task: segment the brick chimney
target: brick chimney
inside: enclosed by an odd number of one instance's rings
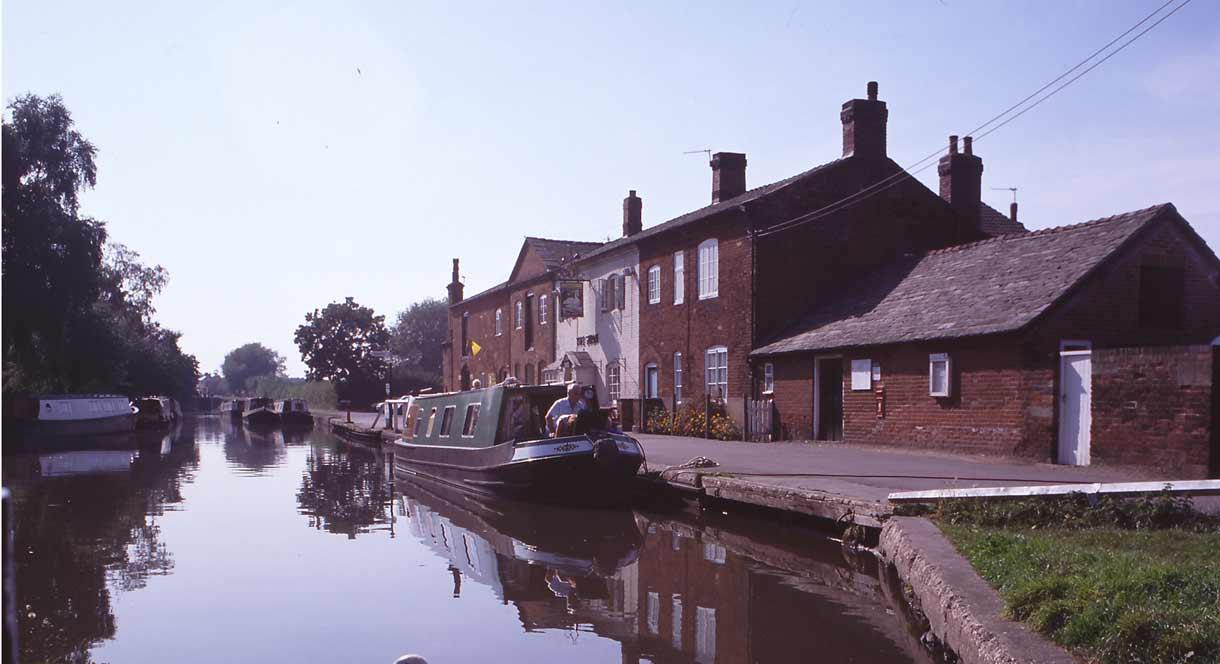
[[[949,153],[940,158],[938,166],[940,181],[940,196],[950,204],[967,224],[966,230],[975,234],[980,230],[982,160],[972,153],[972,137],[964,137],[964,152],[958,153],[958,136],[952,134],[949,138]]]
[[[628,237],[638,233],[642,230],[642,200],[637,195],[635,190],[630,190],[628,195],[623,202],[623,236]]]
[[[1014,224],[1018,222],[1018,205],[1016,201],[1013,201],[1010,205],[1010,219]]]
[[[452,281],[447,285],[448,293],[448,304],[453,305],[463,300],[464,287],[459,278],[459,259],[454,257],[452,267]]]
[[[843,157],[857,156],[869,158],[882,158],[886,156],[886,128],[888,113],[885,101],[878,101],[878,84],[874,81],[867,84],[867,99],[852,99],[843,104],[841,115],[843,130]]]
[[[717,152],[712,157],[710,164],[713,171],[712,204],[727,200],[746,192],[746,181],[745,174],[747,162],[745,153]]]

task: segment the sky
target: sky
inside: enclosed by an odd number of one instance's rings
[[[217,370],[228,350],[260,341],[285,356],[290,376],[305,373],[292,334],[307,312],[350,296],[392,320],[413,301],[444,296],[453,257],[460,257],[467,294],[505,280],[525,235],[601,241],[621,234],[622,198],[633,188],[642,196],[645,228],[710,203],[711,173],[702,149],[748,153],[747,187],[763,185],[841,156],[840,106],[875,79],[889,108],[888,154],[903,166],[914,162],[1036,90],[1151,12],[1162,2],[905,0],[892,2],[661,3],[167,2],[8,0],[3,3],[2,91],[6,104],[19,94],[62,95],[80,130],[98,148],[98,185],[82,198],[82,213],[107,221],[111,237],[168,269],[171,281],[155,302],[162,325],[183,332],[182,344],[206,372]],[[1171,201],[1215,251],[1220,241],[1220,2],[1195,0],[1144,37],[1042,105],[975,144],[984,162],[984,200],[1004,211],[1016,186],[1022,222],[1032,229],[1069,224]],[[918,176],[936,190],[934,166]]]

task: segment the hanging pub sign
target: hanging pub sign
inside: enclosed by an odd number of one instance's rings
[[[562,319],[577,318],[583,317],[584,308],[583,297],[583,281],[564,281],[559,284],[560,315]]]

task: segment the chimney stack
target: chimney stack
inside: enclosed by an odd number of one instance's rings
[[[741,194],[746,191],[746,183],[745,174],[747,162],[745,153],[717,152],[712,157],[710,164],[713,171],[712,200],[713,204],[728,200]]]
[[[1010,219],[1014,224],[1018,222],[1018,205],[1016,201],[1015,201],[1010,204]]]
[[[448,304],[453,305],[463,300],[464,287],[459,278],[459,259],[454,257],[452,265],[452,275],[451,282],[447,285],[448,293]]]
[[[982,159],[972,154],[972,137],[968,136],[963,139],[964,152],[958,153],[958,137],[952,134],[949,138],[949,152],[941,158],[938,165],[938,172],[940,179],[940,196],[950,204],[964,222],[964,236],[974,236],[980,233],[981,211],[981,178],[983,171]]]
[[[878,83],[874,81],[867,84],[867,99],[852,99],[843,104],[841,115],[843,130],[843,157],[859,156],[869,158],[884,158],[886,154],[886,127],[888,116],[887,103],[878,100]]]
[[[636,190],[630,190],[628,195],[623,202],[623,237],[629,237],[642,231],[642,201],[636,194]]]

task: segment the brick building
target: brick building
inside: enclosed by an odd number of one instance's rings
[[[988,239],[901,259],[874,271],[818,306],[804,319],[751,353],[763,381],[756,388],[774,399],[777,433],[782,436],[1005,454],[1077,464],[1095,461],[1154,465],[1199,478],[1215,471],[1213,340],[1220,331],[1220,261],[1170,204],[1080,224]]]

